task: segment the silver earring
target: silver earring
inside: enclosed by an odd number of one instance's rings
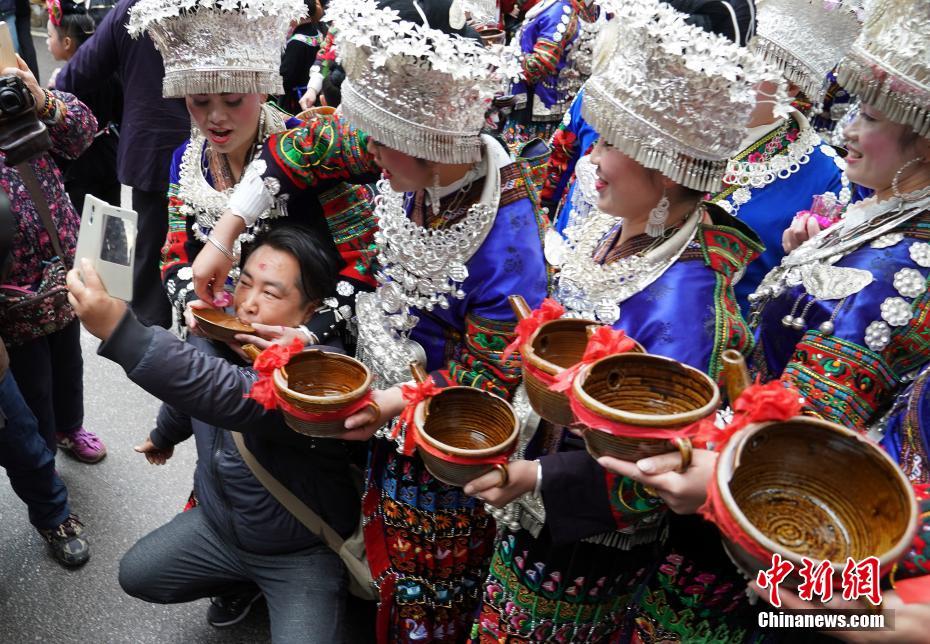
[[[901,193],[899,187],[899,181],[906,169],[913,165],[924,161],[923,157],[917,157],[905,163],[902,167],[898,169],[893,178],[891,184],[893,195],[905,202],[909,202],[921,199],[930,195],[930,187],[911,193],[905,194]]]
[[[656,206],[650,211],[645,232],[650,237],[659,237],[665,232],[665,224],[669,214],[669,208],[670,204],[665,190],[663,188],[663,194]]]
[[[439,180],[438,172],[433,172],[433,182],[432,187],[426,189],[430,199],[430,203],[432,214],[437,217],[440,213]]]

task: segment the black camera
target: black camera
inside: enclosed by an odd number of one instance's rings
[[[34,97],[21,78],[15,75],[0,76],[0,148],[6,155],[5,163],[9,167],[33,159],[51,148],[51,140],[46,126],[37,118]]]

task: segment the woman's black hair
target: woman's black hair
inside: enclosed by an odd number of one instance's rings
[[[754,0],[666,0],[666,2],[677,10],[688,15],[686,22],[710,32],[721,35],[744,47],[755,32],[755,9]]]
[[[321,91],[327,106],[338,107],[341,102],[341,88],[342,84],[345,79],[345,72],[343,67],[335,63],[330,68],[329,74],[323,81]]]
[[[330,240],[325,238],[319,231],[302,225],[288,223],[273,226],[270,230],[258,236],[255,241],[254,249],[264,246],[268,246],[276,250],[287,253],[295,258],[299,267],[299,279],[298,286],[302,294],[302,303],[318,302],[334,294],[341,265],[341,261]]]
[[[480,41],[480,37],[476,30],[466,23],[461,29],[453,29],[449,22],[449,11],[453,0],[415,0],[426,17],[429,27],[447,34],[454,34]],[[422,24],[424,21],[414,5],[414,0],[381,0],[378,5],[382,8],[389,8],[398,12],[400,18],[411,23]]]
[[[81,11],[77,11],[63,14],[59,25],[55,26],[59,37],[60,38],[70,37],[75,44],[75,48],[79,47],[94,34],[96,26],[94,20],[88,13]]]

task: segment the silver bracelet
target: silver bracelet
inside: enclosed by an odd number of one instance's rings
[[[228,260],[234,263],[236,262],[236,258],[233,253],[219,242],[211,235],[207,237],[207,241],[217,248]]]
[[[319,340],[316,335],[316,334],[311,331],[304,325],[299,325],[297,328],[304,334],[307,340],[306,344],[312,345],[316,345],[320,344]]]
[[[539,458],[533,462],[537,463],[536,480],[533,492],[533,496],[537,497],[541,496],[543,477],[543,471],[542,464]]]

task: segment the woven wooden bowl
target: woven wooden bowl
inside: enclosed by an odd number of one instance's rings
[[[744,573],[754,579],[759,571],[771,568],[771,553],[777,553],[800,568],[802,557],[833,562],[835,584],[841,584],[841,573],[847,557],[859,560],[871,556],[877,556],[883,569],[901,557],[909,546],[917,527],[917,508],[912,488],[903,472],[880,447],[844,427],[818,419],[797,417],[787,421],[750,425],[731,439],[720,454],[713,484],[717,486],[723,505],[744,533],[769,554],[765,561],[758,560],[738,545],[724,538],[724,543],[732,559]],[[785,581],[795,588],[801,580],[795,576]]]
[[[636,427],[674,429],[692,424],[714,413],[720,401],[718,386],[707,375],[696,369],[665,357],[638,353],[625,353],[604,358],[582,369],[573,383],[573,393],[580,403],[588,410],[606,419]],[[588,451],[595,458],[606,455],[630,461],[675,450],[670,441],[664,439],[619,437],[600,430],[586,428],[584,437]]]
[[[563,318],[545,323],[532,335],[529,342],[523,346],[521,354],[525,362],[547,374],[555,376],[581,361],[587,344],[591,329],[596,323],[588,320]],[[548,385],[529,372],[524,371],[524,381],[529,402],[539,416],[553,424],[567,426],[574,422],[567,394],[549,390]],[[636,342],[633,352],[644,353],[644,348]]]
[[[371,374],[364,364],[348,356],[312,349],[293,356],[285,368],[274,370],[273,381],[277,392],[288,404],[304,412],[319,414],[326,413],[336,413],[351,406],[365,396],[371,386]],[[336,437],[344,431],[344,418],[322,421],[308,421],[283,411],[286,423],[294,430],[305,435],[317,437]]]
[[[420,403],[415,410],[414,419],[421,436],[431,447],[443,453],[465,458],[483,459],[501,454],[509,455],[515,449],[519,431],[517,416],[509,403],[494,394],[470,387],[448,387],[430,399]],[[493,469],[495,465],[454,463],[435,456],[420,447],[418,451],[430,473],[439,480],[450,485],[461,486]]]
[[[302,121],[307,121],[318,116],[328,116],[334,114],[337,109],[331,106],[316,106],[303,111],[297,115],[297,118]]]
[[[506,35],[504,31],[496,27],[482,25],[476,28],[480,37],[486,46],[498,45],[502,45],[506,44]]]
[[[255,332],[253,327],[239,320],[236,316],[232,315],[221,309],[208,308],[204,309],[191,308],[192,313],[198,325],[208,338],[225,342],[235,342],[235,335],[240,333],[251,334]]]

